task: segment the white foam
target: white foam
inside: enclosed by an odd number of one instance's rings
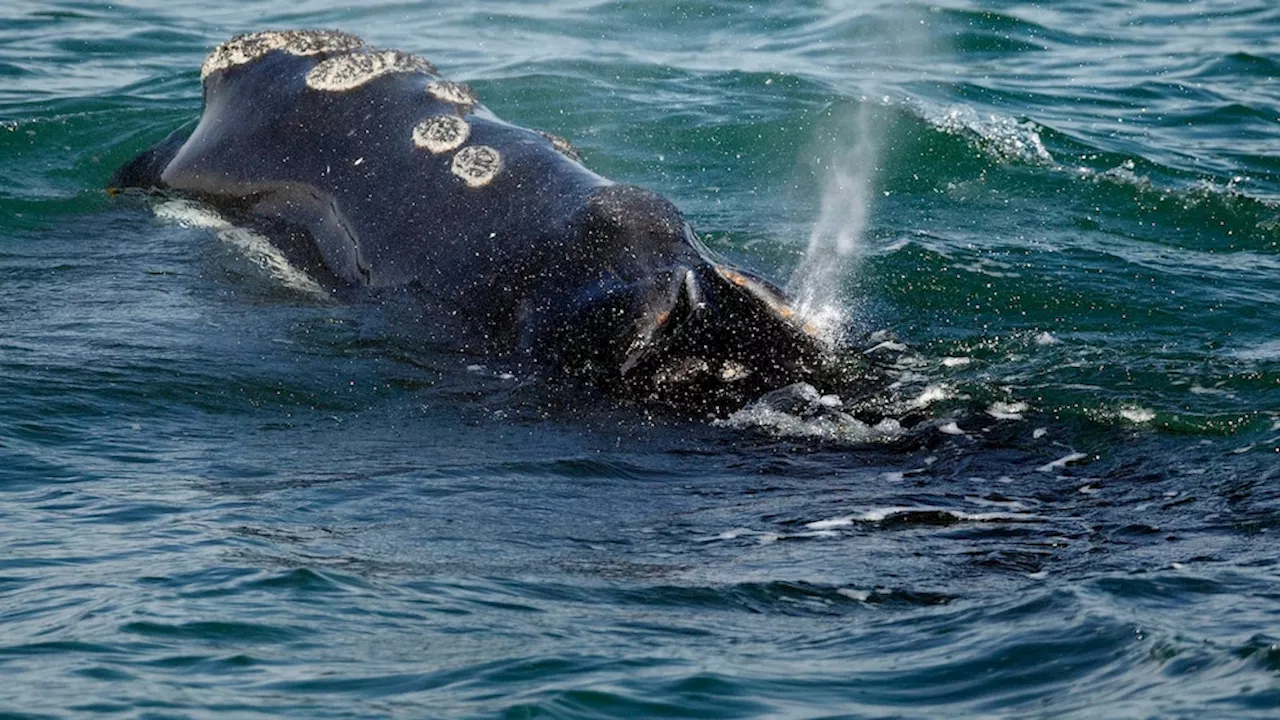
[[[929,385],[915,398],[908,404],[912,407],[919,408],[923,408],[935,403],[948,399],[953,395],[952,391],[945,385]]]
[[[1234,351],[1232,355],[1239,357],[1240,360],[1280,360],[1280,340],[1268,340],[1252,347],[1247,347]]]
[[[828,530],[836,528],[852,526],[855,520],[854,516],[846,516],[811,522],[806,524],[806,527],[815,530]]]
[[[1122,406],[1118,411],[1120,417],[1130,422],[1138,424],[1147,423],[1156,417],[1154,411],[1134,405]]]
[[[154,211],[158,217],[185,227],[196,227],[212,230],[220,240],[234,247],[241,255],[263,271],[267,275],[290,289],[320,298],[328,299],[329,295],[320,284],[304,272],[294,267],[274,245],[264,235],[234,225],[210,207],[189,200],[169,199],[156,205]]]
[[[696,542],[705,543],[732,541],[741,538],[754,538],[758,544],[768,544],[782,540],[801,539],[822,539],[838,537],[837,533],[830,531],[817,531],[783,534],[753,530],[748,528],[736,528],[716,534],[717,535],[698,538]]]
[[[1041,165],[1054,164],[1054,159],[1045,147],[1039,133],[1040,127],[1031,121],[1019,122],[1013,118],[994,114],[980,115],[973,107],[962,105],[953,105],[940,111],[922,107],[923,115],[940,129],[951,134],[976,136],[975,145],[996,159],[1004,161],[1018,161]]]
[[[998,401],[991,404],[987,410],[987,414],[994,418],[1001,420],[1023,420],[1023,413],[1029,409],[1028,404],[1021,402],[1013,402],[1009,403]]]
[[[1037,345],[1044,346],[1048,346],[1057,344],[1061,342],[1058,338],[1048,331],[1044,331],[1035,336],[1034,341]]]
[[[1135,162],[1131,159],[1127,159],[1121,165],[1103,172],[1098,173],[1082,167],[1081,172],[1086,178],[1109,182],[1121,185],[1126,185],[1142,189],[1149,189],[1154,185],[1149,177],[1136,174],[1135,169]]]
[[[841,516],[807,523],[804,527],[817,531],[825,531],[853,526],[857,524],[879,524],[895,517],[922,514],[946,515],[958,521],[981,523],[1016,522],[1025,522],[1038,519],[1037,515],[1021,512],[968,512],[934,506],[891,506],[869,509],[858,515]]]
[[[966,264],[954,264],[955,268],[996,278],[1019,278],[1021,274],[1010,269],[1013,265],[988,258],[978,258],[974,262]]]
[[[847,310],[835,302],[815,302],[813,298],[802,296],[794,303],[793,310],[806,333],[824,342],[833,343],[838,341],[842,329],[846,326]]]
[[[1070,464],[1086,459],[1088,455],[1084,453],[1072,452],[1051,462],[1037,468],[1039,472],[1051,473],[1061,469]]]
[[[256,61],[273,51],[283,51],[296,56],[311,56],[334,52],[351,52],[364,46],[364,40],[354,35],[337,31],[295,30],[291,31],[264,31],[238,36],[218,46],[205,60],[201,69],[202,82],[214,73]]]
[[[905,431],[897,419],[885,418],[874,425],[867,424],[844,412],[830,408],[824,413],[816,417],[803,417],[771,408],[763,403],[757,402],[735,412],[725,419],[713,422],[716,426],[759,430],[778,437],[811,438],[850,444],[883,443],[901,438]]]

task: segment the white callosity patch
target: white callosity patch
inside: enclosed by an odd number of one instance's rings
[[[582,158],[573,145],[566,139],[554,134],[542,131],[535,131],[551,142],[554,149],[572,159],[581,162]]]
[[[438,100],[456,105],[465,109],[469,109],[476,104],[477,98],[469,87],[463,84],[450,81],[437,79],[429,82],[426,86],[427,92]]]
[[[340,92],[355,89],[381,76],[396,73],[436,73],[434,66],[423,58],[399,51],[378,51],[372,52],[353,53],[330,58],[319,63],[309,71],[306,77],[307,86],[317,91]]]
[[[426,149],[434,154],[446,153],[457,149],[465,143],[470,133],[470,125],[460,117],[452,115],[440,115],[427,118],[420,123],[414,128],[412,136],[416,147]]]
[[[309,56],[339,52],[350,52],[364,47],[364,41],[355,35],[337,31],[311,30],[294,30],[290,31],[262,31],[238,36],[218,46],[204,61],[201,72],[202,81],[217,72],[256,61],[273,51],[281,51],[298,56]]]
[[[469,187],[481,187],[491,182],[501,170],[502,166],[501,155],[492,147],[481,145],[476,145],[463,148],[454,157],[451,168],[453,174],[464,180]]]

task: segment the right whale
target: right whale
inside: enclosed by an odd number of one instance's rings
[[[429,61],[406,53],[374,49],[347,32],[305,30],[260,32],[236,37],[215,49],[203,65],[204,109],[195,130],[180,130],[115,171],[110,187],[152,189],[199,199],[216,207],[234,221],[261,230],[294,263],[339,292],[357,288],[409,291],[428,312],[428,334],[457,348],[576,377],[629,396],[703,406],[729,407],[762,392],[823,374],[833,367],[832,344],[797,312],[785,294],[760,277],[714,260],[674,204],[649,190],[609,181],[586,168],[561,138],[503,122],[478,102],[468,87],[441,78]]]

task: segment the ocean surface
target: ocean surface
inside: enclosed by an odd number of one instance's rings
[[[1271,0],[897,2],[586,0],[379,3],[0,1],[0,717],[247,718],[756,718],[1276,718],[1280,712],[1280,10]],[[846,328],[849,348],[892,369],[873,391],[812,402],[754,403],[723,417],[681,419],[632,404],[573,396],[487,360],[424,348],[384,307],[331,301],[274,258],[268,244],[183,202],[106,194],[111,170],[201,112],[200,62],[215,45],[242,31],[303,27],[340,28],[428,58],[505,119],[568,137],[601,175],[653,188],[676,201],[715,253],[774,278]]]

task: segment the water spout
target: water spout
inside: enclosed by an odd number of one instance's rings
[[[864,99],[834,136],[836,140],[825,161],[819,215],[812,229],[806,251],[789,284],[792,295],[796,298],[799,312],[826,334],[837,334],[848,322],[846,307],[842,300],[842,283],[855,271],[863,256],[864,237],[873,200],[873,194],[884,129],[881,114],[877,113],[870,102]]]

